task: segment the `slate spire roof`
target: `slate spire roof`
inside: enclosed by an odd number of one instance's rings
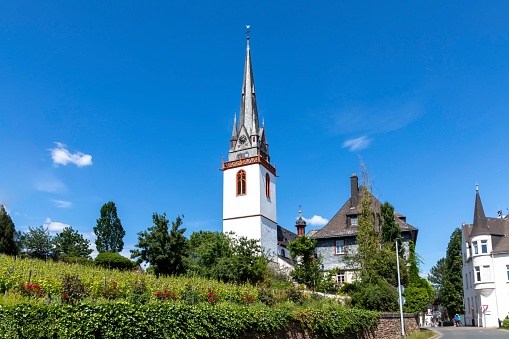
[[[242,94],[240,110],[240,123],[239,130],[243,125],[250,135],[258,134],[258,114],[256,102],[256,98],[254,80],[250,51],[249,37],[247,37],[246,57],[245,60],[244,75],[242,89]]]
[[[481,200],[478,188],[476,184],[476,193],[474,211],[474,216],[472,229],[471,236],[482,234],[489,234],[490,232],[487,220]]]

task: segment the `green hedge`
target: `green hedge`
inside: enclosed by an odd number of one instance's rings
[[[305,328],[325,337],[335,337],[342,334],[362,332],[375,324],[379,315],[374,312],[353,309],[305,310],[294,313],[286,309],[241,307],[221,305],[188,306],[171,303],[152,303],[144,306],[125,303],[107,303],[68,305],[20,304],[12,306],[0,306],[0,338],[164,338],[237,338],[245,333],[255,333],[263,336],[279,332],[285,328],[293,321],[298,321]]]

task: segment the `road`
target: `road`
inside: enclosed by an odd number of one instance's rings
[[[501,338],[509,338],[509,330],[496,329],[477,327],[435,327],[431,329],[441,334],[440,339],[446,339],[453,338],[458,339],[463,338],[467,339],[482,338],[490,337]]]

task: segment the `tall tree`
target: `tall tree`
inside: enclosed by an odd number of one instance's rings
[[[93,229],[97,237],[95,242],[98,253],[107,252],[117,253],[122,251],[124,245],[123,238],[125,236],[125,232],[123,228],[120,220],[117,214],[117,210],[114,202],[110,201],[102,206],[100,212],[100,217],[97,221],[97,225]]]
[[[321,257],[316,257],[314,252],[317,242],[317,240],[304,236],[299,236],[297,239],[289,243],[288,248],[292,257],[294,258],[298,258],[298,262],[294,267],[290,274],[295,281],[299,283],[303,283],[310,288],[315,287],[320,284],[323,277],[321,270]]]
[[[382,233],[381,238],[382,244],[390,248],[391,249],[395,249],[395,242],[398,241],[399,255],[400,257],[404,257],[404,247],[402,246],[401,235],[401,231],[397,223],[394,218],[394,208],[389,202],[385,202],[381,206],[380,210],[381,228]]]
[[[177,216],[176,220],[172,224],[171,230],[169,230],[169,222],[166,218],[166,214],[153,213],[153,219],[154,225],[146,231],[138,233],[138,243],[134,246],[138,248],[131,251],[131,258],[136,259],[137,263],[148,262],[153,268],[156,276],[167,275],[176,275],[184,273],[186,269],[185,260],[188,253],[188,245],[187,240],[184,235],[186,228],[178,229],[183,223],[181,216]]]
[[[19,245],[15,239],[20,235],[15,231],[15,226],[11,218],[6,211],[4,206],[0,203],[0,253],[10,255],[14,255],[18,254],[19,250]]]
[[[404,292],[404,295],[406,299],[406,303],[404,307],[405,312],[417,314],[426,309],[428,305],[434,301],[435,291],[429,282],[425,279],[419,276],[420,271],[419,266],[421,262],[420,258],[415,250],[415,244],[410,240],[409,245],[408,269],[409,275],[409,282]]]
[[[445,258],[441,258],[431,270],[429,279],[436,288],[438,298],[441,303],[447,310],[449,316],[456,314],[464,314],[463,297],[462,268],[461,239],[461,229],[456,228],[451,235],[448,245]]]
[[[47,229],[42,226],[32,228],[30,226],[28,232],[25,233],[22,238],[22,244],[25,254],[30,257],[35,258],[42,259],[46,259],[53,254],[53,250],[52,237]]]
[[[452,234],[446,251],[445,264],[447,269],[443,287],[440,291],[439,296],[444,306],[446,307],[449,314],[451,316],[457,313],[464,314],[463,297],[462,266],[462,240],[461,229],[456,228]]]
[[[374,223],[374,218],[371,206],[372,206],[372,196],[365,184],[362,188],[362,194],[360,210],[360,214],[358,218],[358,233],[356,238],[358,245],[357,252],[361,274],[368,272],[373,271],[377,260],[380,247],[380,234],[375,230]]]
[[[84,238],[77,230],[73,230],[72,226],[68,226],[63,229],[62,232],[53,237],[54,251],[53,251],[55,255],[66,255],[70,257],[77,257],[90,258],[90,254],[94,251],[90,248],[90,241]]]

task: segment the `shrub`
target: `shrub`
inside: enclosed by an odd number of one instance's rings
[[[122,271],[133,270],[137,268],[138,266],[136,263],[124,257],[118,253],[103,252],[98,254],[94,261],[95,265],[101,267],[112,269],[117,269]]]
[[[82,283],[79,279],[77,275],[73,276],[69,275],[65,275],[63,279],[62,285],[63,289],[63,293],[61,298],[63,303],[70,304],[75,304],[88,296],[88,294],[84,287]]]
[[[507,317],[503,320],[502,324],[502,328],[507,329],[509,329],[509,318]]]
[[[144,280],[140,280],[142,281],[136,281],[132,284],[130,293],[127,298],[129,302],[133,303],[134,304],[144,304],[149,301],[148,293],[147,295],[148,290]]]
[[[396,289],[381,278],[376,284],[372,283],[358,283],[352,284],[353,289],[350,293],[352,306],[369,310],[392,312],[398,310],[398,294]]]

